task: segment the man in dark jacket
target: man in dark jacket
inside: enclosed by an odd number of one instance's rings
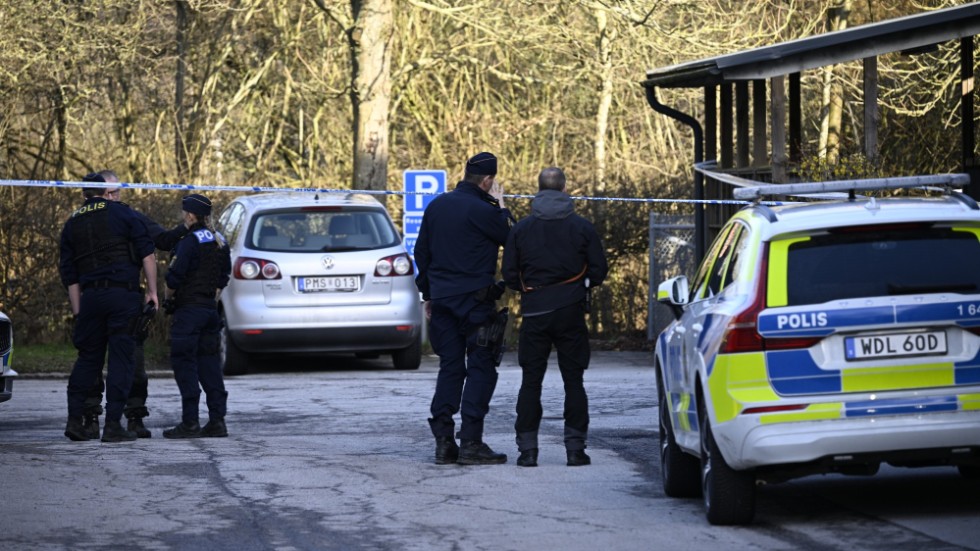
[[[509,235],[504,252],[502,270],[506,285],[521,292],[522,325],[520,329],[518,357],[523,373],[517,404],[516,438],[520,455],[516,464],[528,467],[537,465],[539,427],[542,416],[541,396],[543,380],[552,346],[557,350],[558,362],[566,393],[564,409],[564,437],[568,466],[588,465],[591,461],[585,450],[589,419],[587,397],[582,378],[590,360],[589,335],[585,320],[589,289],[602,283],[608,272],[603,246],[591,222],[575,214],[571,199],[565,191],[566,179],[560,168],[546,168],[539,174],[539,190],[532,202],[531,215],[516,224]]]
[[[483,152],[467,161],[464,178],[453,191],[435,198],[426,209],[415,249],[415,258],[418,268],[417,284],[423,298],[426,316],[430,321],[429,336],[433,349],[440,358],[440,368],[431,407],[430,427],[436,440],[435,464],[497,464],[506,462],[506,455],[496,453],[482,441],[484,419],[497,382],[496,362],[491,344],[479,338],[496,319],[495,301],[501,290],[494,285],[499,249],[506,241],[510,226],[511,214],[503,206],[503,188],[496,182],[497,160],[492,154]],[[453,415],[461,410],[460,445],[455,442]]]

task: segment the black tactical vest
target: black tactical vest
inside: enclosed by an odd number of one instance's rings
[[[215,298],[222,272],[222,260],[226,259],[229,253],[226,245],[213,231],[206,228],[199,228],[190,232],[184,239],[196,239],[199,244],[198,248],[199,260],[198,266],[187,274],[186,279],[176,293],[175,299],[177,306],[188,304],[202,304],[211,305],[215,304]]]
[[[79,274],[85,274],[113,264],[128,263],[139,265],[135,260],[135,255],[129,240],[111,234],[109,224],[111,215],[108,201],[86,204],[74,212],[69,222],[69,238],[75,252],[73,259]]]

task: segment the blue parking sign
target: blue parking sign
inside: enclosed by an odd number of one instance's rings
[[[446,192],[446,170],[406,170],[403,174],[404,189],[406,193],[404,197],[403,230],[407,252],[414,259],[414,250],[425,209],[437,195]]]
[[[425,208],[437,195],[446,192],[446,170],[405,170],[403,176],[405,194],[404,199],[404,210],[406,214],[413,213],[421,214]]]

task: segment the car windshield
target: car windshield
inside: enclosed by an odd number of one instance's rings
[[[299,252],[313,252],[363,250],[391,247],[401,242],[400,236],[385,213],[376,209],[362,209],[331,207],[303,207],[259,213],[254,219],[247,239],[249,248],[260,250]]]
[[[786,280],[788,305],[814,304],[849,298],[945,292],[950,293],[980,293],[980,242],[976,233],[969,230],[915,226],[911,227],[836,231],[791,244],[788,251]]]

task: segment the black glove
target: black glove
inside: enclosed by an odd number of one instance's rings
[[[148,335],[150,325],[157,311],[156,304],[152,302],[148,302],[144,306],[140,314],[130,322],[130,335],[138,341],[144,341]]]
[[[163,310],[166,315],[172,315],[176,309],[176,305],[175,301],[173,297],[169,297],[163,301],[161,306]]]

